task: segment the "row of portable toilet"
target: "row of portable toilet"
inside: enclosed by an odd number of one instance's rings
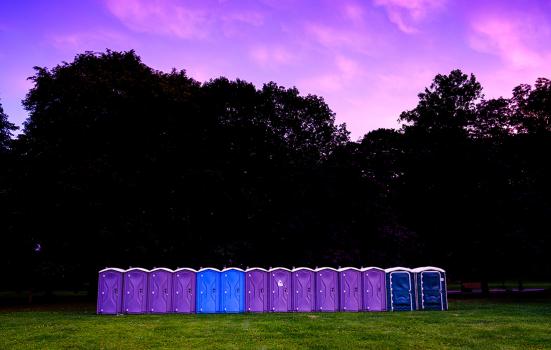
[[[197,271],[189,268],[180,268],[176,270],[157,268],[150,270],[135,268],[124,270],[116,268],[107,268],[99,271],[97,314],[184,313],[231,313],[254,312],[332,312],[438,310],[447,310],[447,296],[445,271],[439,268],[427,267],[412,269],[397,267],[384,270],[376,267],[359,268],[349,267],[338,269],[327,267],[312,269],[304,267],[291,269],[279,267],[267,270],[262,268],[250,268],[246,270],[231,268],[220,270],[213,268],[203,268]]]

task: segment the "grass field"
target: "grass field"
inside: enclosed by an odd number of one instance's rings
[[[446,312],[360,313],[310,314],[251,314],[229,315],[146,315],[124,316],[96,316],[92,306],[55,306],[37,311],[21,309],[7,309],[0,311],[0,349],[148,349],[153,348],[172,349],[217,349],[221,348],[250,349],[292,349],[296,348],[325,349],[345,348],[434,349],[516,349],[538,349],[551,348],[551,304],[550,300],[513,302],[476,300],[450,302],[450,310]]]

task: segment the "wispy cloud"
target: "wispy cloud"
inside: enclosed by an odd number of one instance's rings
[[[243,24],[253,26],[261,26],[264,22],[265,17],[261,12],[249,9],[241,9],[238,4],[224,1],[208,0],[193,2],[178,0],[105,0],[107,9],[126,26],[132,30],[139,32],[151,33],[185,39],[204,39],[220,28],[227,37],[239,32],[232,27],[233,24]]]
[[[113,48],[120,45],[129,44],[133,41],[121,33],[113,31],[98,30],[98,31],[79,32],[73,33],[52,35],[48,37],[49,43],[54,47],[61,50],[69,50],[77,52],[81,52],[89,50],[103,50],[108,47]]]
[[[471,34],[469,38],[469,44],[474,50],[499,56],[502,60],[513,68],[535,68],[542,67],[549,64],[551,57],[551,29],[538,15],[522,14],[515,14],[513,18],[506,17],[496,14],[488,14],[486,13],[479,16],[471,22]]]
[[[418,24],[422,21],[427,18],[428,15],[444,8],[447,0],[374,0],[374,5],[385,7],[389,20],[397,26],[403,33],[412,34],[418,32]]]
[[[288,49],[282,46],[263,46],[257,46],[251,49],[249,53],[252,60],[257,64],[263,67],[271,67],[290,64],[296,61],[297,56]]]

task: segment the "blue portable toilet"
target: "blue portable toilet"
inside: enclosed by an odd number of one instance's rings
[[[416,291],[417,309],[422,310],[448,310],[447,299],[446,272],[440,268],[430,266],[417,268],[412,270],[414,274]]]
[[[411,269],[402,267],[397,267],[393,268],[385,269],[387,288],[387,307],[388,311],[411,311],[415,310],[415,302],[414,295],[415,289],[413,281],[413,273]]]
[[[220,313],[241,313],[245,311],[245,271],[238,268],[225,268],[220,274],[221,285],[220,292]]]
[[[218,313],[220,309],[220,270],[213,268],[202,268],[196,274],[196,313]]]

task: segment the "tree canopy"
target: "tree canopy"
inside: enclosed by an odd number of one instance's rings
[[[218,78],[200,84],[183,71],[159,72],[145,65],[134,51],[85,53],[50,69],[36,66],[32,86],[23,103],[30,114],[21,133],[13,140],[14,127],[0,108],[0,204],[3,226],[2,262],[22,287],[30,284],[46,289],[65,284],[94,287],[96,270],[105,266],[165,266],[342,265],[435,265],[447,268],[453,278],[509,278],[551,271],[546,255],[550,246],[548,217],[551,212],[550,166],[547,157],[551,144],[551,82],[541,77],[534,85],[518,85],[510,98],[484,99],[477,77],[455,70],[446,75],[440,73],[419,96],[418,105],[400,115],[403,128],[373,130],[357,141],[351,141],[345,125],[336,123],[334,114],[323,98],[270,82],[258,87],[246,81]],[[22,275],[35,275],[31,282]]]

